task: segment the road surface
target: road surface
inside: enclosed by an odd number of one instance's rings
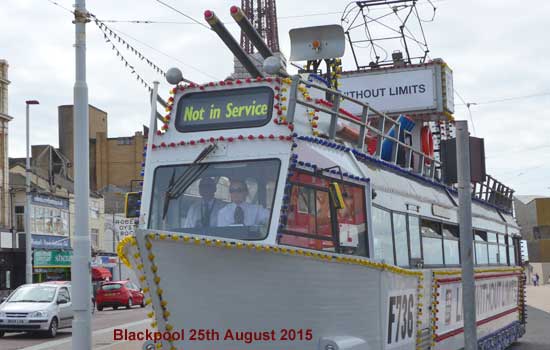
[[[118,343],[113,341],[113,328],[126,328],[132,330],[150,328],[150,319],[148,319],[146,314],[151,311],[149,307],[145,308],[134,307],[130,310],[123,308],[115,311],[109,308],[101,312],[95,311],[92,321],[93,334],[92,338],[94,350],[113,350],[126,349],[126,347],[116,346]],[[2,338],[0,338],[0,350],[18,350],[22,349],[29,350],[71,350],[71,328],[59,330],[58,337],[53,339],[47,338],[41,335],[34,335],[23,333],[8,333]],[[127,350],[141,350],[141,346],[142,342],[133,342],[129,346]]]

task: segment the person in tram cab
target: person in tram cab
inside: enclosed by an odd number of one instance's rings
[[[248,193],[248,188],[244,180],[233,179],[229,187],[231,202],[221,209],[218,214],[218,226],[223,226],[238,225],[249,226],[262,225],[266,224],[269,218],[269,211],[262,206],[246,202],[246,200]]]
[[[200,180],[199,187],[199,192],[201,199],[190,207],[187,213],[183,227],[188,228],[213,227],[217,226],[218,213],[225,203],[215,197],[216,187],[216,183],[214,179],[210,177],[205,177]]]

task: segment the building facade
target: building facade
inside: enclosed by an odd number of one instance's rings
[[[143,161],[143,151],[146,141],[146,135],[142,132],[135,132],[134,136],[113,138],[108,138],[108,117],[107,113],[95,107],[90,105],[89,109],[90,123],[89,127],[90,155],[90,185],[92,191],[107,192],[112,186],[129,192],[139,180]],[[60,150],[73,164],[74,160],[73,153],[73,105],[68,105],[58,106],[59,140]],[[72,167],[68,173],[72,177]]]
[[[0,297],[4,296],[16,287],[24,282],[25,274],[24,275],[25,258],[24,251],[17,248],[16,237],[12,229],[12,212],[10,211],[11,197],[11,192],[9,186],[8,136],[8,123],[13,119],[9,114],[8,88],[10,83],[8,72],[8,62],[0,58]]]
[[[8,233],[11,226],[11,220],[9,200],[9,179],[8,144],[8,124],[13,118],[9,115],[8,102],[8,87],[10,83],[8,76],[8,61],[0,59],[0,230]],[[6,235],[4,232],[0,239],[6,240]]]
[[[540,275],[540,284],[550,283],[550,197],[524,196],[517,196],[514,201],[514,205],[518,222],[521,227],[521,233],[523,237],[527,242],[529,265],[528,273],[530,276],[536,274]]]
[[[30,228],[32,236],[33,262],[33,282],[39,282],[53,280],[70,280],[70,263],[72,255],[72,242],[76,228],[74,224],[75,205],[73,184],[71,180],[55,173],[51,169],[35,166],[41,163],[39,159],[33,159],[31,178]],[[13,160],[10,169],[10,185],[12,189],[14,220],[15,229],[17,232],[19,247],[25,247],[25,230],[24,223],[26,194],[25,187],[25,167],[21,160]],[[104,228],[103,198],[96,194],[92,193],[89,199],[89,223],[92,253],[100,251],[102,247]],[[34,146],[35,150],[42,149],[41,153],[51,159],[47,148],[52,146]],[[50,167],[55,168],[55,164],[50,163]],[[50,178],[49,174],[53,174]]]

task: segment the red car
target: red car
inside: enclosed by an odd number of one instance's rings
[[[140,288],[127,279],[123,281],[114,281],[105,283],[97,290],[96,299],[97,310],[102,311],[104,307],[111,307],[115,310],[120,306],[124,306],[129,309],[135,305],[145,306],[144,295],[140,289]]]

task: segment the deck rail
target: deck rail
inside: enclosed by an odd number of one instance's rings
[[[317,110],[330,115],[330,124],[328,132],[328,136],[331,140],[335,138],[338,120],[342,120],[357,126],[359,130],[359,136],[355,146],[360,150],[365,153],[365,139],[368,132],[377,138],[376,152],[372,155],[375,159],[381,160],[382,145],[386,139],[394,144],[389,162],[406,170],[411,171],[437,181],[441,181],[441,173],[435,169],[442,167],[440,161],[416,149],[399,139],[402,132],[400,123],[386,114],[375,109],[368,104],[352,98],[338,91],[302,79],[299,75],[294,75],[292,79],[289,95],[289,103],[287,111],[287,121],[293,123],[295,116],[296,104]],[[314,101],[299,97],[298,91],[300,86],[319,90],[332,96],[331,106],[318,104]],[[349,113],[342,113],[340,106],[342,101],[347,101],[363,110],[360,116],[351,117]],[[384,131],[389,127],[395,127],[397,137],[390,136]],[[369,118],[377,118],[377,125],[373,126],[369,124]],[[413,162],[413,157],[418,157],[418,162]],[[404,157],[398,157],[401,151]],[[408,131],[403,130],[406,136]]]

